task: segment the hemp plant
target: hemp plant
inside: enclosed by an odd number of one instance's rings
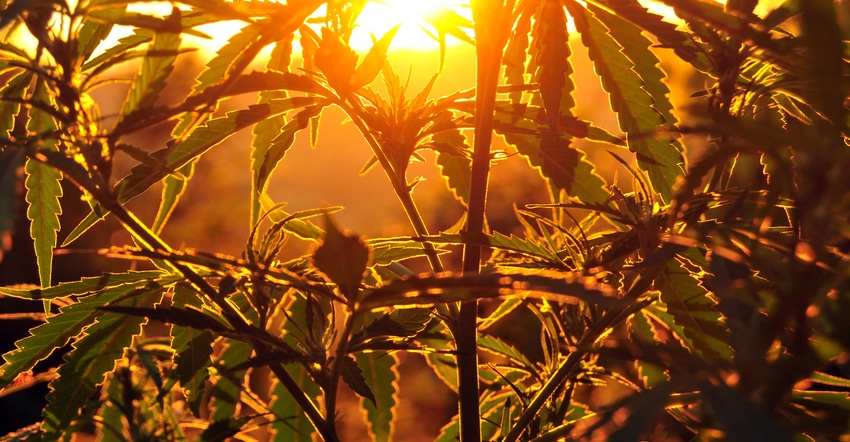
[[[391,69],[387,59],[398,28],[376,37],[368,52],[352,49],[351,35],[370,0],[179,0],[165,17],[141,11],[129,0],[0,0],[0,234],[29,227],[39,271],[39,284],[0,287],[0,304],[12,297],[35,302],[43,320],[2,357],[0,396],[50,380],[42,421],[7,436],[11,440],[70,440],[76,433],[93,431],[101,440],[250,440],[258,431],[281,440],[343,440],[339,399],[342,382],[359,397],[363,418],[374,440],[393,440],[399,405],[400,353],[419,354],[457,396],[457,415],[440,430],[440,441],[521,440],[837,440],[848,437],[849,408],[849,197],[847,11],[831,0],[745,1],[663,0],[672,13],[662,17],[644,0],[473,0],[420,23],[442,44],[452,35],[476,47],[475,88],[432,97],[436,77],[416,92]],[[373,156],[362,170],[381,169],[410,224],[409,235],[366,239],[341,227],[329,207],[289,212],[269,195],[269,181],[299,136],[319,147],[320,119],[331,107],[343,112]],[[249,237],[240,256],[174,246],[162,238],[175,207],[193,203],[182,198],[204,156],[243,129],[251,129]],[[516,208],[517,233],[490,230],[485,213],[492,164],[498,162],[493,136],[503,139],[508,155],[521,155],[545,183],[549,199]],[[131,240],[96,254],[135,262],[134,269],[53,283],[53,258],[108,217],[119,221]],[[437,171],[466,212],[454,227],[439,232],[427,223],[413,197],[418,180],[407,167],[425,151],[435,152]],[[192,87],[173,104],[160,99],[190,36],[206,36],[199,27],[220,22],[240,22],[241,29],[207,58]],[[577,114],[574,50],[586,51],[619,129],[613,132]],[[684,89],[659,66],[663,55],[702,77],[706,87],[690,91],[690,108],[673,107],[669,85]],[[135,67],[125,99],[116,118],[102,118],[95,91],[114,83],[128,65]],[[539,348],[522,347],[492,332],[520,311],[534,320]],[[626,187],[607,181],[579,145],[609,151],[632,183]],[[80,190],[91,212],[76,226],[60,226],[64,183]],[[149,220],[132,212],[127,202],[161,187],[158,211]],[[134,135],[166,124],[172,139],[161,146],[134,146]],[[310,253],[292,260],[280,258],[292,240],[312,243]],[[57,367],[33,375],[35,365],[62,348],[68,350]],[[221,112],[247,93],[257,97],[256,104]],[[15,224],[14,206],[25,204],[29,225]],[[131,32],[116,42],[107,38],[118,24]],[[133,164],[125,176],[112,174],[115,161]],[[413,272],[416,263],[426,262],[431,271]],[[702,150],[683,141],[704,138]]]

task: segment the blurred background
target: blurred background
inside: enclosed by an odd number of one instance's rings
[[[330,109],[322,114],[317,148],[310,147],[308,130],[301,134],[271,178],[268,193],[275,202],[286,202],[288,212],[320,207],[344,206],[336,215],[340,224],[368,238],[401,236],[413,234],[383,171],[376,167],[362,177],[359,172],[372,155],[353,124],[346,124],[341,111]],[[196,166],[195,175],[162,235],[171,246],[239,256],[244,252],[249,232],[250,156],[251,131],[246,129],[210,151]],[[400,354],[400,399],[395,441],[431,441],[456,412],[456,396],[429,369],[419,354]],[[397,39],[388,56],[394,70],[404,79],[410,74],[410,95],[419,91],[435,73],[440,75],[430,96],[434,98],[474,86],[475,52],[472,46],[455,40],[448,46],[442,71],[437,46],[422,32]],[[493,164],[487,211],[490,228],[505,234],[520,232],[513,210],[530,203],[548,203],[548,193],[542,179],[523,157],[512,155]],[[124,271],[132,264],[100,257],[91,250],[130,244],[130,238],[114,220],[106,219],[72,245],[73,252],[63,251],[55,257],[53,283],[73,280],[107,271]],[[407,179],[424,178],[415,188],[414,197],[433,234],[456,224],[464,210],[448,191],[430,152],[424,154],[426,161],[410,165]],[[581,43],[572,41],[577,116],[618,134],[619,130]],[[24,204],[19,204],[17,226],[0,264],[0,284],[5,285],[39,282]],[[0,399],[0,435],[39,420],[46,383],[36,388]],[[209,45],[198,43],[200,50],[181,56],[160,103],[176,103],[189,90],[225,31],[214,31],[217,39]],[[630,161],[632,155],[625,149],[578,140],[573,145],[583,150],[605,180],[628,192],[632,186],[632,176],[609,155],[608,150]],[[703,79],[665,58],[664,67],[669,73],[674,99],[680,113],[698,113],[703,101],[689,96],[703,87]],[[539,329],[535,329],[536,319],[524,321],[522,308],[496,334],[532,355],[539,354]],[[89,211],[74,187],[66,182],[59,243]],[[125,83],[99,88],[92,97],[99,103],[106,128],[114,121],[128,90]],[[366,440],[368,435],[357,410],[358,398],[352,393],[343,391],[347,414],[340,417],[343,440]],[[155,130],[138,133],[128,142],[149,152],[162,148],[171,137],[171,124],[162,124]],[[0,321],[1,351],[7,352],[37,321]],[[156,186],[127,206],[143,220],[150,223],[156,214],[161,188]],[[223,103],[220,112],[243,108],[256,102],[257,96],[248,94]],[[294,238],[280,258],[285,259],[309,253],[309,244]],[[114,176],[121,178],[135,162],[122,155],[117,155]],[[4,308],[38,312],[42,305],[12,304],[4,299]],[[368,31],[380,36],[384,29],[363,29],[366,43],[356,48],[361,56],[368,50]],[[40,373],[57,364],[61,353],[39,364],[34,371]],[[388,29],[398,22],[379,11],[371,13]],[[701,147],[704,137],[696,136],[686,142],[690,155]],[[115,75],[129,77],[136,71],[129,65]],[[460,258],[447,258],[447,267],[456,269]],[[503,141],[497,137],[493,149],[504,149]],[[383,90],[379,80],[372,84],[376,90]],[[300,59],[293,59],[293,70],[300,66]],[[405,23],[403,29],[415,28],[413,24]]]

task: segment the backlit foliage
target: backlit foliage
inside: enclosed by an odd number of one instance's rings
[[[832,440],[850,437],[849,352],[850,152],[848,148],[848,3],[829,0],[748,1],[664,0],[677,17],[656,15],[643,0],[475,0],[419,21],[444,47],[448,35],[476,46],[476,88],[437,97],[432,93],[435,79],[415,91],[386,62],[397,28],[375,38],[368,52],[352,49],[349,39],[368,0],[178,1],[165,17],[142,12],[126,0],[2,0],[0,68],[0,235],[28,227],[15,224],[15,206],[25,204],[41,285],[0,287],[0,296],[43,303],[46,319],[2,358],[0,386],[4,395],[41,380],[51,380],[42,423],[18,431],[15,440],[58,440],[92,429],[105,440],[165,440],[245,438],[258,428],[283,440],[339,440],[337,421],[354,418],[339,408],[340,381],[359,396],[363,418],[375,440],[392,440],[397,416],[401,352],[421,353],[436,375],[458,394],[459,415],[442,429],[438,440],[641,440],[645,439]],[[268,193],[269,182],[297,137],[307,137],[320,150],[321,116],[335,107],[357,128],[373,158],[362,168],[382,170],[410,222],[409,236],[364,239],[337,224],[336,207],[289,212]],[[249,237],[241,257],[183,248],[162,239],[199,159],[242,129],[251,129]],[[517,232],[490,231],[484,215],[489,166],[500,157],[517,154],[545,180],[549,200],[516,209]],[[105,218],[118,220],[133,241],[97,254],[134,261],[138,269],[55,284],[51,280],[54,251],[71,246]],[[447,189],[468,212],[453,228],[439,233],[426,224],[412,196],[418,182],[407,166],[431,150]],[[241,29],[207,58],[190,91],[171,104],[159,99],[202,24],[240,22]],[[617,134],[577,115],[574,51],[586,51],[619,129]],[[706,79],[704,89],[687,90],[698,105],[683,113],[669,101],[672,81],[660,66],[664,56]],[[540,328],[539,348],[526,348],[490,331],[521,310]],[[119,115],[104,119],[94,94],[129,67],[134,69]],[[612,152],[633,185],[626,190],[607,180],[577,141]],[[76,186],[91,208],[79,225],[60,225],[64,186]],[[151,219],[134,215],[126,203],[153,189],[161,190],[159,209]],[[173,138],[163,145],[133,145],[133,136],[166,123]],[[54,372],[30,374],[37,363],[63,347],[69,350]],[[309,255],[283,262],[280,253],[294,240],[313,244]],[[685,136],[709,141],[686,162]],[[620,391],[604,407],[594,401],[599,391]],[[256,95],[256,104],[234,108],[234,96]],[[111,173],[116,160],[133,163],[124,177]],[[118,41],[106,38],[117,24],[132,30]],[[464,249],[462,269],[448,264],[459,247]],[[493,134],[504,139],[507,152],[490,149]],[[413,273],[416,262],[427,262],[431,272]]]

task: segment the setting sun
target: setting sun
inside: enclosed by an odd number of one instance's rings
[[[432,0],[428,1],[414,0],[385,0],[380,2],[370,2],[364,9],[358,21],[358,27],[352,36],[351,45],[357,49],[364,49],[371,46],[371,34],[379,37],[398,24],[402,25],[390,48],[399,49],[430,50],[439,49],[438,35],[434,28],[434,24],[443,25],[451,21],[468,20],[470,16],[468,3],[460,0]],[[454,38],[447,38],[447,44],[452,44],[459,41]]]

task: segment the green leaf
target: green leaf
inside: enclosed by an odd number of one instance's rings
[[[479,349],[490,352],[490,353],[507,358],[510,362],[517,364],[521,367],[526,368],[533,368],[533,364],[529,361],[523,353],[509,344],[494,336],[479,334],[477,342]]]
[[[326,230],[323,242],[314,252],[312,258],[313,265],[325,274],[330,280],[336,284],[339,290],[352,303],[358,291],[368,264],[370,251],[360,237],[340,230],[329,214],[325,214]]]
[[[711,68],[709,59],[700,50],[686,33],[679,30],[675,24],[665,21],[663,16],[650,11],[637,0],[595,0],[595,3],[604,5],[618,16],[632,23],[655,37],[663,47],[672,49],[680,59],[690,63],[701,72],[709,72]]]
[[[194,172],[194,167],[197,162],[197,158],[195,158],[172,174],[170,174],[165,178],[162,193],[160,204],[157,214],[151,229],[154,233],[160,233],[164,227],[181,197],[185,191],[186,187]]]
[[[569,62],[570,50],[568,43],[567,19],[562,2],[558,0],[544,0],[536,17],[535,41],[536,53],[535,61],[537,66],[535,78],[539,85],[539,90],[546,113],[546,118],[549,126],[553,131],[557,131],[561,113],[567,113],[572,101],[569,95],[573,87],[571,79],[572,68]],[[562,101],[567,101],[566,106],[562,106]]]
[[[21,373],[32,368],[35,364],[50,355],[53,350],[64,346],[72,338],[76,336],[86,327],[92,324],[95,319],[105,313],[97,308],[136,294],[140,291],[151,291],[173,283],[183,277],[168,277],[157,280],[150,278],[130,281],[101,290],[91,296],[84,297],[77,303],[60,309],[60,313],[50,317],[47,322],[30,330],[31,335],[16,342],[17,348],[3,355],[5,363],[0,369],[0,388],[7,386]],[[87,287],[94,287],[97,279],[92,278],[75,284],[91,284]],[[85,290],[79,290],[78,294],[85,293]],[[69,289],[70,284],[62,288]]]
[[[105,314],[98,318],[96,323],[86,329],[82,337],[73,344],[73,350],[65,357],[65,361],[57,371],[58,377],[49,384],[51,390],[47,396],[48,404],[43,411],[44,419],[42,429],[47,439],[56,438],[67,430],[72,422],[79,414],[79,409],[96,390],[97,385],[103,382],[105,374],[113,369],[116,360],[123,358],[126,347],[130,346],[134,336],[140,332],[140,327],[145,321],[144,319],[115,314]],[[130,299],[131,305],[153,305],[162,298],[162,289],[153,289],[142,292]]]
[[[624,53],[629,55],[629,59],[633,61],[635,71],[642,79],[644,88],[652,98],[654,107],[660,114],[665,124],[670,125],[676,124],[678,120],[673,113],[673,106],[669,98],[670,91],[664,80],[666,76],[660,67],[660,58],[650,49],[654,43],[641,33],[641,29],[618,15],[612,14],[591,4],[587,7],[610,31],[611,35],[622,47]]]
[[[19,114],[21,110],[21,105],[16,101],[22,99],[32,79],[32,73],[29,71],[24,71],[9,80],[7,84],[0,90],[0,121],[0,138],[5,139],[9,139],[15,123],[15,119]]]
[[[262,162],[256,171],[256,183],[255,188],[260,192],[265,192],[267,181],[278,164],[283,158],[294,142],[296,133],[306,128],[312,118],[320,114],[324,106],[322,105],[314,105],[306,108],[298,113],[283,126],[280,133],[269,144],[264,153]]]
[[[272,397],[269,408],[276,418],[271,427],[277,440],[305,442],[313,442],[312,436],[316,431],[313,425],[301,408],[282,384],[278,380],[272,373],[271,379],[272,383],[271,393]],[[309,375],[306,369],[300,364],[286,364],[285,368],[296,382],[311,400],[315,401],[320,400],[322,393],[320,388]]]
[[[526,73],[526,69],[529,47],[529,33],[531,29],[532,8],[524,8],[517,18],[514,31],[511,34],[504,52],[502,62],[505,67],[504,74],[506,84],[511,85],[525,84],[527,80]],[[521,102],[523,97],[523,91],[515,91],[510,93],[510,100],[512,104]]]
[[[387,52],[392,41],[402,24],[398,24],[387,32],[375,43],[361,62],[356,68],[350,80],[350,84],[354,90],[358,90],[372,82],[380,72],[386,60]]]
[[[60,229],[59,216],[62,212],[59,200],[63,193],[61,185],[62,173],[34,159],[28,159],[25,166],[27,176],[25,183],[27,191],[26,200],[29,205],[26,216],[31,220],[30,234],[34,242],[41,284],[44,288],[50,286],[52,270],[53,252],[57,242],[57,233]]]
[[[504,132],[503,136],[507,142],[515,146],[520,154],[526,158],[531,166],[539,170],[541,176],[547,180],[550,185],[558,189],[565,191],[568,196],[577,198],[585,202],[605,202],[609,196],[604,179],[596,173],[594,165],[586,160],[584,152],[579,149],[572,147],[570,139],[552,135],[535,136]]]
[[[180,27],[180,10],[174,6],[172,14],[166,20],[161,30],[155,33],[141,66],[129,91],[123,106],[118,125],[123,120],[131,118],[137,110],[152,107],[159,98],[166,85],[166,79],[174,68],[181,40]]]
[[[190,409],[196,416],[200,416],[200,407],[205,384],[209,376],[207,369],[211,364],[212,344],[215,339],[209,331],[203,331],[188,327],[172,326],[172,347],[175,352],[174,361],[176,365],[175,374],[180,383]]]
[[[284,115],[279,115],[256,124],[252,131],[251,158],[252,185],[251,194],[251,209],[249,222],[252,227],[259,221],[260,212],[262,207],[260,195],[265,190],[257,187],[257,179],[260,167],[265,157],[273,138],[279,134],[286,123]],[[291,62],[292,42],[291,38],[275,45],[269,58],[266,63],[266,73],[274,74],[287,71]],[[258,96],[258,103],[265,103],[275,99],[286,98],[287,93],[270,87],[262,89]],[[284,73],[283,75],[293,75]]]
[[[241,130],[267,118],[283,113],[294,108],[316,104],[317,98],[299,97],[280,100],[273,100],[269,103],[253,105],[243,110],[228,112],[225,116],[213,119],[195,129],[186,138],[169,142],[168,147],[153,153],[151,156],[158,161],[159,165],[141,164],[133,168],[130,174],[117,184],[119,200],[124,202],[140,194],[159,181]]]
[[[105,63],[110,59],[114,58],[123,59],[123,55],[132,49],[140,46],[152,40],[154,35],[154,31],[147,29],[135,28],[131,35],[118,39],[118,43],[114,46],[106,50],[99,55],[84,63],[82,67],[83,72],[100,66]]]
[[[122,306],[104,306],[99,308],[105,311],[125,315],[153,319],[165,323],[183,326],[193,328],[199,330],[206,330],[220,333],[229,331],[229,328],[214,318],[205,314],[199,310],[190,308],[186,309],[177,308],[153,307],[155,308]]]
[[[118,441],[127,440],[127,436],[122,418],[124,414],[121,407],[124,405],[122,401],[123,390],[121,380],[117,378],[117,369],[107,375],[105,383],[102,405],[97,415],[101,420],[98,422],[103,441]]]
[[[131,271],[124,273],[105,273],[98,277],[89,277],[73,282],[62,282],[55,286],[46,288],[36,288],[31,286],[13,287],[0,287],[0,295],[29,300],[47,300],[75,295],[87,294],[122,285],[159,280],[161,277],[163,281],[171,281],[174,277],[166,278],[165,272],[157,271]]]
[[[656,108],[653,98],[644,86],[644,80],[635,69],[635,64],[623,51],[623,47],[612,36],[610,30],[589,11],[572,0],[565,3],[579,32],[604,89],[608,94],[611,107],[617,116],[620,129],[627,133],[627,143],[630,150],[636,153],[639,167],[648,173],[650,182],[664,202],[671,202],[673,195],[673,189],[679,176],[683,174],[683,159],[680,146],[672,139],[655,138],[654,132],[668,124]]]
[[[215,339],[210,331],[177,325],[173,325],[171,329],[172,340],[171,345],[174,351],[174,362],[176,366],[173,373],[179,382],[190,409],[195,416],[201,416],[200,409],[206,382],[209,377],[208,367],[212,365],[211,356],[213,352],[212,345]],[[172,306],[176,308],[199,307],[202,303],[198,295],[186,286],[177,285],[172,295]],[[172,384],[165,390],[170,391]]]
[[[25,166],[26,178],[25,183],[26,189],[27,217],[30,221],[30,235],[33,240],[39,272],[39,277],[42,287],[50,286],[52,273],[53,251],[57,243],[57,233],[60,228],[59,216],[62,212],[59,200],[64,193],[61,186],[62,174],[58,170],[33,159],[28,159]],[[38,138],[43,138],[44,134],[55,130],[58,126],[50,114],[36,107],[32,107],[29,111],[28,132]],[[32,99],[48,104],[52,103],[43,81],[38,81]],[[46,139],[39,142],[41,151],[59,151],[58,141],[52,139]]]
[[[213,382],[212,397],[210,404],[210,420],[224,420],[234,417],[241,399],[242,391],[247,382],[245,375],[247,370],[229,370],[247,360],[251,355],[253,350],[249,344],[231,339],[223,338],[225,348],[215,363],[216,375]]]
[[[445,152],[439,152],[436,160],[446,184],[456,199],[464,205],[468,204],[469,195],[468,195],[471,178],[471,160],[464,156],[453,155]]]
[[[356,394],[376,405],[376,398],[371,388],[366,382],[363,371],[354,358],[348,355],[346,355],[341,363],[341,369],[340,373],[343,380]]]
[[[658,334],[653,328],[652,322],[647,314],[642,310],[635,313],[628,318],[629,335],[630,341],[642,343],[651,343],[658,342]],[[636,360],[635,364],[638,376],[641,380],[646,388],[650,388],[668,380],[668,377],[664,369],[652,363],[641,360]]]
[[[840,377],[817,371],[814,371],[808,380],[822,384],[837,387],[850,388],[850,379]]]
[[[656,303],[647,307],[646,312],[670,329],[686,348],[709,360],[731,360],[732,350],[729,344],[729,331],[725,324],[725,317],[716,309],[717,303],[713,295],[705,289],[695,275],[690,272],[677,260],[673,260],[668,263],[666,268],[655,280],[655,286],[660,292],[660,300]]]
[[[393,432],[397,410],[396,406],[398,402],[397,393],[398,387],[397,380],[399,376],[396,366],[398,362],[393,354],[386,352],[372,352],[368,353],[359,353],[355,355],[357,366],[362,369],[362,374],[374,397],[374,401],[367,401],[365,396],[360,399],[360,407],[365,412],[373,442],[388,442],[393,440]]]
[[[230,67],[235,64],[252,45],[256,43],[261,36],[264,29],[259,23],[253,23],[244,27],[230,38],[227,43],[218,50],[216,56],[206,63],[205,68],[197,78],[192,93],[197,93],[212,85],[216,84],[224,80],[237,73],[229,72]]]

